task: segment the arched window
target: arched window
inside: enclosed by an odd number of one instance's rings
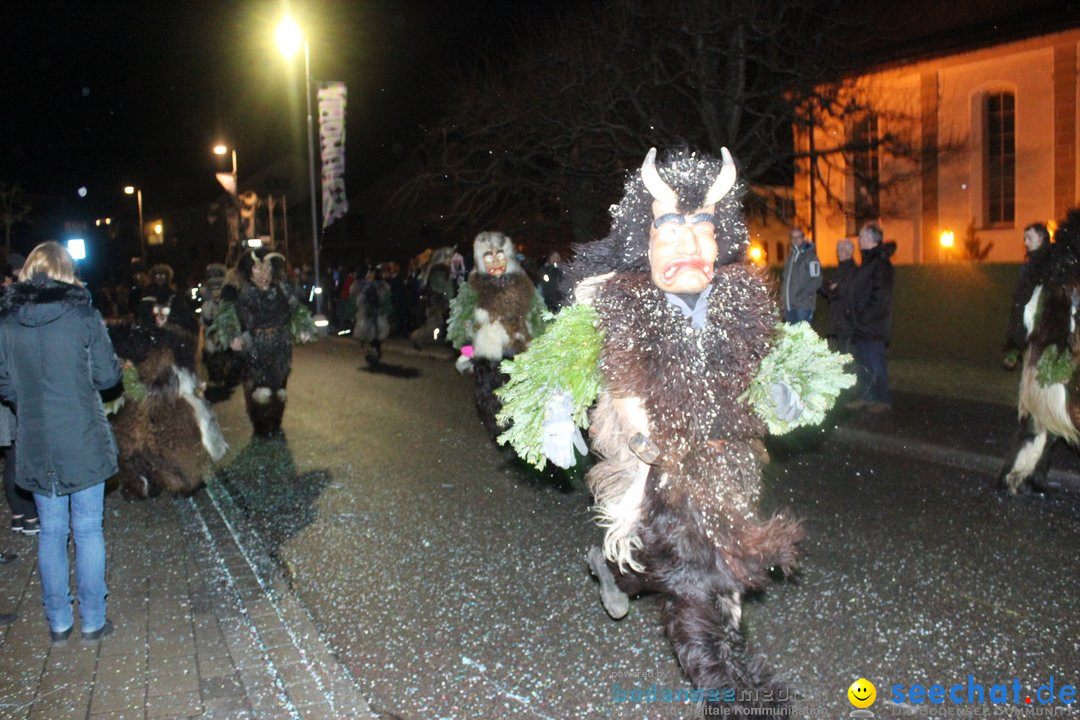
[[[984,164],[986,180],[985,184],[986,220],[989,226],[1014,224],[1015,210],[1015,95],[1007,91],[987,93],[985,108],[985,151]]]

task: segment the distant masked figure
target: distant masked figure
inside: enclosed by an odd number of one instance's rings
[[[368,269],[364,276],[353,283],[350,293],[356,308],[356,317],[352,336],[363,346],[367,362],[372,365],[381,363],[381,345],[389,334],[389,319],[392,311],[390,286],[383,278],[384,270],[381,265]]]
[[[449,341],[462,353],[456,364],[460,372],[472,370],[475,380],[475,399],[480,418],[493,439],[499,432],[495,417],[502,405],[493,392],[507,380],[499,367],[501,362],[526,349],[530,341],[543,331],[545,305],[542,298],[517,261],[514,245],[508,235],[495,231],[485,231],[477,235],[474,242],[475,267],[452,301],[448,332]]]
[[[287,397],[286,386],[291,371],[292,343],[313,341],[315,329],[309,310],[298,301],[288,285],[284,257],[268,248],[257,248],[244,255],[237,266],[238,287],[225,286],[220,311],[209,332],[214,342],[225,344],[233,350],[242,364],[243,384],[247,412],[255,433],[261,436],[279,434]]]

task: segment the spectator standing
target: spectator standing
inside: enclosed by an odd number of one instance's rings
[[[1024,324],[1024,310],[1032,295],[1034,289],[1045,281],[1050,265],[1051,244],[1049,232],[1044,223],[1033,223],[1024,228],[1023,239],[1026,249],[1025,260],[1020,269],[1018,282],[1013,295],[1005,346],[1006,352],[1003,365],[1008,370],[1014,370],[1020,363],[1023,351],[1027,344],[1027,330]]]
[[[8,504],[12,519],[11,526],[13,531],[35,536],[40,530],[36,507],[31,493],[18,487],[15,481],[16,451],[15,446],[15,437],[17,421],[12,408],[5,404],[0,403],[0,453],[4,459],[3,478],[5,498]],[[15,280],[25,261],[21,255],[13,253],[8,257],[7,268],[3,280],[3,289],[6,293]]]
[[[793,324],[799,322],[811,322],[816,304],[816,295],[822,284],[821,268],[814,243],[807,240],[801,227],[796,226],[791,229],[790,234],[791,247],[784,268],[782,288],[782,299],[785,323]]]
[[[102,524],[105,480],[118,472],[117,447],[98,392],[121,383],[121,368],[99,312],[91,305],[90,294],[75,277],[73,260],[62,246],[52,241],[39,244],[30,254],[16,282],[3,297],[0,306],[0,395],[16,406],[18,413],[16,483],[33,492],[41,527],[39,539],[39,565],[45,613],[53,643],[65,643],[74,626],[67,554],[69,530],[74,538],[81,632],[85,642],[96,642],[113,631],[106,614],[106,558]]]
[[[838,264],[831,279],[824,282],[819,292],[827,299],[829,306],[829,317],[825,334],[834,352],[853,353],[852,324],[847,315],[845,304],[845,297],[848,292],[851,278],[857,268],[854,258],[854,244],[850,239],[842,238],[836,242],[836,251]]]
[[[851,277],[849,291],[845,299],[848,318],[851,322],[855,353],[858,398],[847,404],[848,409],[863,409],[874,414],[892,410],[886,360],[886,346],[891,336],[894,271],[890,259],[896,248],[895,243],[883,243],[883,231],[877,223],[871,222],[863,226],[858,237],[862,261]]]

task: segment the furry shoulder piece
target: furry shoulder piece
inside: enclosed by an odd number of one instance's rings
[[[14,283],[0,296],[0,316],[27,306],[60,303],[75,306],[89,306],[91,302],[91,295],[85,287],[50,279],[40,274],[29,281]]]
[[[475,308],[468,326],[468,335],[474,346],[475,357],[498,361],[525,349],[534,336],[542,332],[543,322],[542,317],[545,307],[533,284],[524,273],[516,272],[494,277],[479,274],[474,272],[468,282],[477,295]]]
[[[742,264],[723,266],[713,280],[704,330],[695,331],[645,273],[618,273],[599,288],[594,302],[606,340],[600,362],[607,387],[614,397],[639,397],[651,420],[651,437],[665,456],[676,458],[710,438],[755,438],[764,434],[764,426],[739,397],[747,390],[761,363],[771,349],[777,310],[767,279],[761,272]]]

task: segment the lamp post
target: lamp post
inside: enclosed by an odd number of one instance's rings
[[[216,176],[221,184],[233,198],[232,216],[227,213],[226,225],[227,229],[227,246],[225,264],[230,267],[232,266],[234,253],[243,253],[239,230],[240,216],[239,188],[237,164],[237,154],[234,146],[231,150],[232,170],[232,185],[231,189],[223,179],[224,173],[217,173]],[[215,155],[224,156],[230,149],[224,144],[217,144],[211,149]]]
[[[143,215],[143,205],[141,189],[129,185],[124,188],[124,193],[128,195],[135,194],[137,199],[138,215],[138,235],[140,247],[140,257],[144,266],[146,263],[146,250],[144,234]]]
[[[237,158],[236,149],[232,147],[231,151],[232,169],[232,173],[236,190],[238,192]],[[213,147],[214,154],[219,155],[224,155],[230,150],[225,144],[218,144]]]
[[[309,162],[309,176],[311,208],[311,221],[313,237],[313,260],[315,307],[314,323],[318,329],[323,330],[329,325],[328,320],[323,314],[323,303],[319,259],[320,230],[317,214],[316,173],[316,159],[314,145],[314,127],[312,109],[312,103],[310,61],[310,48],[308,40],[304,38],[299,28],[291,18],[286,18],[278,25],[277,38],[279,46],[285,56],[291,58],[302,43],[304,55],[305,87],[307,120],[307,139]]]

